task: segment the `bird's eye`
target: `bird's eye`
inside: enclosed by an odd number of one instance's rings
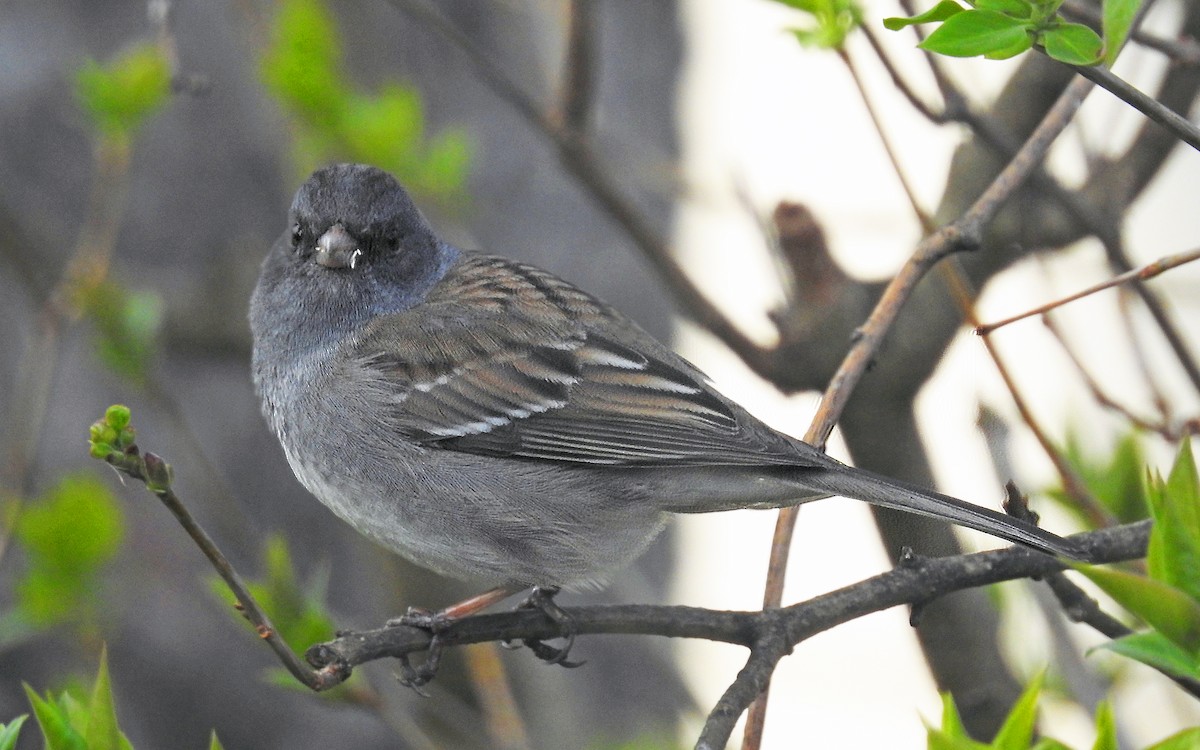
[[[296,222],[291,229],[291,244],[293,248],[298,247],[303,237],[304,232],[300,224]]]

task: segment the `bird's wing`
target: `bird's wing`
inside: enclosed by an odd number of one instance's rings
[[[354,359],[385,382],[389,417],[407,439],[437,447],[472,453],[597,465],[677,466],[726,464],[749,465],[804,463],[791,440],[773,431],[715,392],[698,370],[606,305],[544,271],[500,258],[470,255],[455,265],[420,306],[376,320],[355,345]]]

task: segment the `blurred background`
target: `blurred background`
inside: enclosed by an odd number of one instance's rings
[[[0,562],[0,722],[29,711],[21,681],[43,691],[87,682],[106,643],[122,727],[136,747],[203,747],[214,728],[226,747],[690,747],[706,712],[745,661],[739,648],[632,637],[581,638],[578,671],[547,668],[523,651],[501,653],[524,730],[499,727],[491,692],[468,677],[490,654],[450,653],[427,701],[396,684],[386,662],[357,670],[351,687],[326,698],[271,683],[272,656],[211,586],[209,566],[154,497],[87,457],[86,428],[113,402],[131,406],[141,445],[175,464],[177,492],[245,575],[268,580],[282,605],[304,610],[298,590],[321,600],[338,629],[373,628],[412,605],[439,607],[477,591],[420,571],[360,539],[296,484],[260,414],[250,381],[246,305],[267,247],[284,230],[291,193],[317,164],[368,160],[398,173],[446,240],[537,263],[603,297],[685,352],[728,393],[778,428],[801,435],[852,333],[923,232],[842,55],[796,42],[808,18],[769,0],[596,1],[507,0],[383,1],[89,2],[10,0],[0,11],[0,286],[8,324],[0,328],[1,501],[6,503]],[[1024,682],[1047,661],[1058,662],[1046,731],[1070,743],[1089,744],[1095,700],[1113,687],[1124,738],[1138,747],[1200,719],[1164,678],[1114,658],[1079,656],[1088,641],[1025,583],[933,602],[914,631],[900,609],[856,621],[805,644],[779,669],[764,746],[918,747],[941,710],[937,689],[952,690],[971,728],[993,732]],[[838,457],[996,508],[1006,479],[1015,478],[1053,531],[1079,528],[1078,514],[1047,501],[1060,479],[938,276],[923,284],[849,405],[831,449]],[[1200,156],[1152,132],[1105,92],[1095,92],[1049,163],[1060,180],[1105,215],[1135,264],[1200,246],[1194,203]],[[960,260],[983,321],[1010,315],[1114,275],[1093,227],[1049,198],[1043,183],[1014,200],[979,251]],[[564,596],[561,602],[668,602],[727,609],[759,608],[774,513],[740,512],[682,519],[629,574],[605,592]],[[1133,411],[1173,429],[1197,413],[1197,388],[1135,298],[1110,292],[1066,308],[1060,321],[1086,372]],[[931,124],[898,92],[860,34],[845,43],[917,203],[943,221],[958,216],[1003,162],[970,126]],[[875,518],[858,503],[830,499],[802,511],[785,600],[791,602],[888,569],[903,544],[930,555],[993,542],[901,516]],[[1108,462],[1131,429],[1128,416],[1100,407],[1058,339],[1031,320],[992,336],[1042,426],[1079,461]],[[583,118],[594,163],[719,310],[770,356],[747,364],[684,315],[640,243],[547,134],[581,79],[593,82]],[[978,113],[1020,141],[1070,78],[1063,68],[1030,55],[1009,62],[954,61],[954,81]],[[1200,88],[1197,65],[1133,49],[1117,69],[1187,112]],[[889,2],[864,2],[864,20],[927,102],[940,91],[909,35],[883,32],[879,19],[904,12]],[[811,258],[820,280],[796,288],[787,275],[788,218],[805,205],[827,240]],[[1185,266],[1152,283],[1191,351],[1197,334],[1197,271]],[[1195,3],[1162,0],[1147,23],[1165,38],[1194,38],[1200,19]],[[1168,429],[1140,431],[1138,454],[1165,471],[1175,445]],[[172,94],[140,105],[130,94],[168,76]],[[583,79],[567,52],[590,49]]]

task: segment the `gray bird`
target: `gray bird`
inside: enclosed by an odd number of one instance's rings
[[[945,520],[1053,554],[1084,557],[1077,545],[1015,518],[842,464],[806,443],[775,431],[714,389],[704,374],[604,302],[541,269],[500,257],[463,251],[439,240],[399,183],[388,173],[366,165],[338,165],[318,170],[299,188],[289,212],[290,227],[269,251],[251,302],[254,380],[268,419],[299,482],[336,514],[371,539],[439,573],[513,591],[530,586],[575,588],[600,584],[643,551],[673,513],[704,513],[741,508],[777,508],[838,495]]]

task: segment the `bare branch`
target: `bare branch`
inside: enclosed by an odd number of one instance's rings
[[[974,331],[978,335],[985,336],[1002,327],[1033,316],[1042,315],[1056,308],[1098,292],[1135,280],[1148,280],[1178,266],[1200,259],[1200,247],[1193,250],[1164,257],[1138,268],[1134,269],[1070,295],[998,321],[977,326]]]
[[[1106,69],[1098,66],[1070,66],[1080,75],[1108,91],[1127,103],[1164,128],[1174,137],[1195,149],[1200,150],[1200,129],[1185,118]]]

